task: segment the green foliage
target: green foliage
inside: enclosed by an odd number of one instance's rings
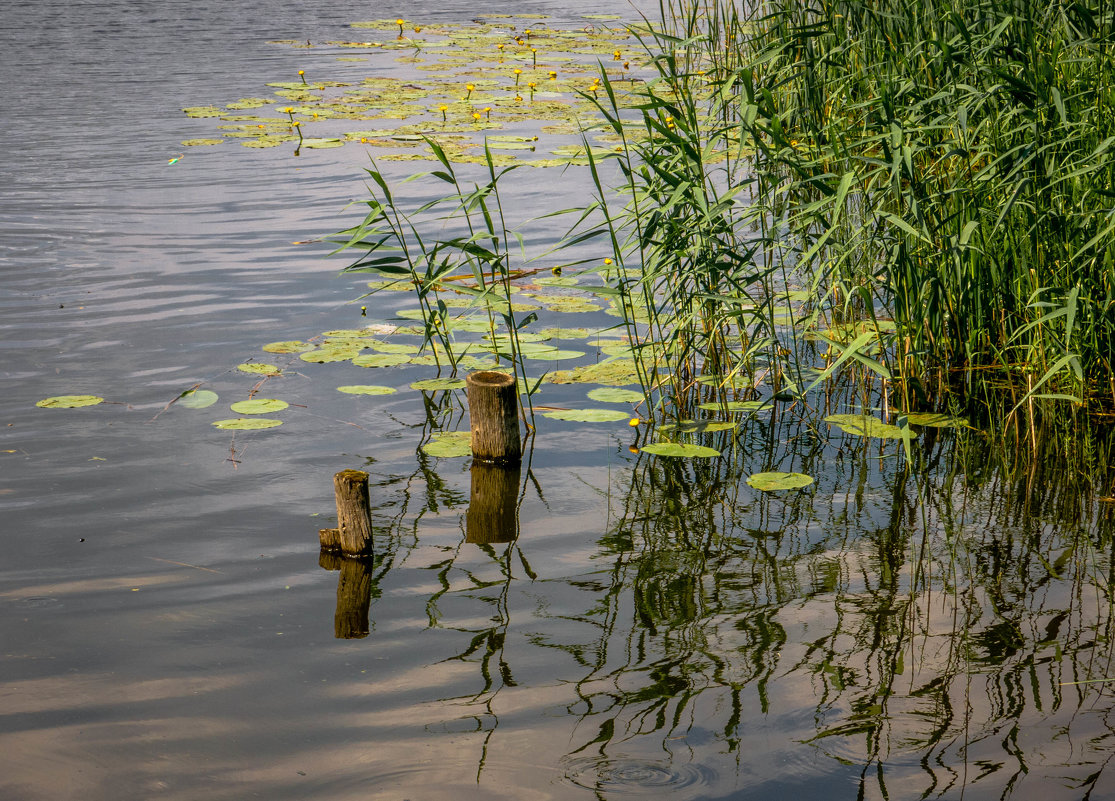
[[[741,19],[729,3],[684,0],[669,4],[676,37],[659,36],[663,64],[671,63],[683,37],[694,37],[699,55],[687,51],[691,69],[680,83],[681,96],[698,97],[702,80],[711,105],[738,139],[753,148],[751,193],[778,232],[777,246],[764,245],[764,262],[782,261],[822,291],[834,319],[894,320],[895,328],[851,348],[853,358],[882,375],[901,380],[907,403],[915,403],[956,370],[993,367],[1018,397],[1061,399],[1111,391],[1115,342],[1115,222],[1110,215],[1115,117],[1112,113],[1115,19],[1106,5],[1028,0],[890,0],[869,4],[840,0],[809,3],[767,0],[750,20]]]

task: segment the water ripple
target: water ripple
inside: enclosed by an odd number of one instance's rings
[[[633,757],[588,756],[563,760],[565,779],[577,786],[597,792],[619,795],[645,796],[648,791],[662,792],[669,791],[672,798],[699,796],[699,791],[715,783],[717,775],[710,767],[691,763],[679,765],[666,759],[650,760]],[[690,793],[676,794],[687,789]]]

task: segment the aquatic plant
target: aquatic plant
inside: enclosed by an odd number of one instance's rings
[[[1115,335],[1115,225],[1110,214],[1115,118],[1110,114],[1115,20],[1104,5],[1018,0],[1005,4],[976,0],[927,0],[865,4],[835,0],[812,4],[766,0],[746,19],[735,5],[717,0],[670,0],[662,3],[663,30],[654,32],[655,64],[681,102],[705,97],[705,107],[755,151],[750,161],[751,193],[768,210],[773,237],[764,245],[763,261],[784,263],[813,288],[833,319],[894,320],[894,331],[876,330],[847,345],[821,338],[896,384],[904,404],[928,403],[950,389],[981,396],[992,383],[1010,393],[1017,404],[1036,399],[1115,404],[1115,378],[1111,358]]]

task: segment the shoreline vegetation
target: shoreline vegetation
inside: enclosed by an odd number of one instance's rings
[[[1044,414],[1108,418],[1115,409],[1115,266],[1112,149],[1115,145],[1113,16],[1104,8],[1020,0],[1005,6],[979,0],[801,4],[768,0],[749,18],[725,0],[669,0],[660,6],[660,21],[634,27],[654,76],[644,84],[625,84],[621,100],[607,69],[585,98],[597,105],[616,153],[585,151],[596,194],[583,208],[553,211],[576,219],[562,247],[581,253],[588,242],[607,255],[564,265],[601,278],[590,291],[614,305],[650,411],[683,420],[704,402],[811,401],[843,368],[852,367],[872,384],[871,396],[885,418],[893,412],[1022,412],[1029,428]],[[523,239],[503,222],[498,185],[514,178],[487,153],[487,180],[468,189],[458,178],[444,150],[429,142],[442,167],[431,174],[453,187],[449,196],[408,216],[376,169],[369,170],[378,188],[364,223],[343,233],[342,247],[366,251],[350,268],[413,281],[424,312],[427,342],[437,342],[456,362],[442,294],[469,294],[493,310],[492,333],[506,338],[505,357],[522,369],[520,338],[538,318],[515,316],[511,299]],[[461,232],[453,238],[424,238],[415,219],[448,201]],[[537,381],[526,381],[526,406]],[[621,184],[608,183],[618,163]]]

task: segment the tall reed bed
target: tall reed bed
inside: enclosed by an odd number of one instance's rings
[[[1000,383],[1017,401],[1049,399],[1115,404],[1115,265],[1113,150],[1115,143],[1115,7],[1100,2],[953,0],[763,0],[748,18],[729,0],[663,0],[662,23],[649,41],[663,86],[658,92],[689,122],[697,106],[714,135],[748,149],[747,197],[763,214],[756,264],[780,264],[819,290],[823,310],[834,316],[894,321],[893,329],[870,322],[848,341],[828,343],[897,384],[907,404],[926,402],[941,388],[979,390]],[[708,135],[684,151],[698,152]],[[671,168],[660,159],[645,169]]]

